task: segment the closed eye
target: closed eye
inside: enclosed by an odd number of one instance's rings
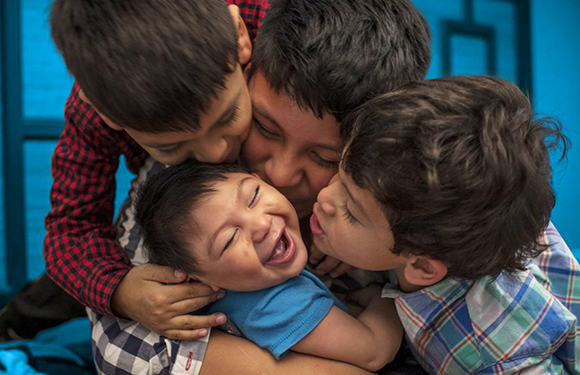
[[[256,200],[258,196],[260,190],[260,186],[258,185],[256,189],[249,205],[250,209],[252,207]]]
[[[179,151],[180,147],[179,146],[171,149],[163,150],[165,149],[158,149],[157,151],[166,156],[170,156],[175,154]]]
[[[277,138],[278,134],[274,132],[273,132],[260,123],[257,119],[253,118],[253,123],[255,127],[258,131],[260,133],[267,138]]]
[[[230,246],[233,242],[238,231],[238,229],[236,229],[224,247],[222,253],[226,251]]]
[[[216,128],[220,128],[227,127],[233,124],[239,117],[239,106],[236,106],[234,110],[229,118],[223,121],[216,123]]]
[[[353,224],[357,222],[359,222],[358,221],[351,212],[348,208],[346,202],[345,203],[341,208],[345,217],[349,222],[349,223]]]

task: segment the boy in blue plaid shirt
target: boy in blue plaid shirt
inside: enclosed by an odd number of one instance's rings
[[[311,221],[314,243],[322,252],[360,268],[371,270],[391,270],[392,281],[383,288],[382,298],[393,298],[405,330],[406,341],[427,372],[438,374],[499,373],[538,373],[545,374],[580,373],[580,331],[576,323],[580,312],[580,267],[549,219],[555,200],[551,184],[551,170],[548,152],[561,146],[563,158],[568,142],[556,120],[535,119],[528,98],[515,86],[505,81],[483,77],[455,77],[412,83],[372,100],[347,119],[343,125],[354,130],[343,156],[339,172],[327,187],[320,192]]]

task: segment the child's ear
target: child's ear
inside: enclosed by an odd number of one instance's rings
[[[235,5],[229,5],[228,9],[234,21],[238,37],[238,61],[241,65],[245,65],[250,61],[252,52],[252,44],[245,24],[239,13],[239,8]]]
[[[407,282],[413,285],[424,287],[433,285],[444,279],[447,274],[448,268],[446,264],[441,261],[419,256],[405,265],[404,276]]]

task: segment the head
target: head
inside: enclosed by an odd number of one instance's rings
[[[79,96],[96,110],[106,124],[116,130],[125,131],[156,159],[167,164],[176,164],[191,157],[210,162],[231,161],[235,159],[248,133],[251,116],[251,104],[240,64],[248,63],[251,53],[251,44],[247,31],[236,6],[227,6],[223,0],[129,0],[123,1],[105,0],[97,1],[55,0],[51,9],[50,20],[52,37],[69,70],[81,88]]]
[[[446,276],[474,279],[504,271],[510,272],[523,268],[527,258],[537,256],[545,247],[537,239],[547,225],[555,200],[551,184],[551,170],[548,151],[561,145],[564,154],[567,141],[555,120],[534,118],[529,100],[517,87],[506,81],[484,77],[454,77],[412,83],[372,100],[346,120],[355,129],[344,153],[340,171],[328,188],[320,192],[311,222],[315,235],[315,244],[324,252],[363,268],[376,269],[399,269],[410,283],[424,286],[433,284]]]
[[[306,247],[302,241],[296,213],[289,201],[280,193],[256,176],[233,164],[216,165],[201,163],[192,160],[177,166],[168,168],[155,175],[142,187],[136,206],[136,219],[142,230],[144,241],[151,262],[185,271],[192,278],[213,286],[232,290],[247,291],[263,289],[279,284],[299,274],[305,265],[307,257]]]
[[[318,193],[336,172],[342,149],[342,141],[350,130],[339,124],[345,115],[369,99],[407,82],[425,78],[430,62],[430,35],[428,25],[415,7],[407,0],[356,1],[340,0],[277,0],[272,2],[257,38],[249,74],[249,87],[252,100],[254,119],[250,134],[242,150],[242,159],[246,166],[284,193],[296,207],[300,217],[309,215]]]

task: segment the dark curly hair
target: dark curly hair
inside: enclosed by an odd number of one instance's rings
[[[237,164],[213,164],[203,163],[191,159],[184,163],[164,169],[152,176],[140,187],[135,205],[135,218],[143,236],[143,243],[151,263],[167,266],[192,274],[199,272],[196,260],[192,255],[190,239],[196,235],[197,225],[192,219],[192,214],[204,201],[208,195],[216,191],[215,186],[218,182],[226,180],[229,174],[236,173],[248,173],[247,170]]]
[[[418,255],[440,260],[448,265],[448,275],[468,279],[476,279],[485,275],[495,275],[504,270],[510,272],[524,268],[527,258],[536,256],[547,247],[537,240],[548,224],[555,199],[551,183],[550,150],[559,149],[563,159],[569,143],[556,119],[535,118],[528,98],[515,85],[503,80],[484,77],[454,77],[411,83],[371,101],[345,120],[346,125],[354,129],[341,165],[359,187],[370,190],[383,207],[394,236],[394,253]]]
[[[273,90],[291,97],[303,108],[311,110],[320,117],[327,111],[340,121],[351,111],[377,95],[390,91],[404,83],[425,78],[431,62],[430,31],[427,22],[409,0],[277,0],[272,1],[256,39],[252,60],[252,72],[261,72]]]
[[[67,67],[87,96],[98,110],[120,126],[153,133],[160,132],[198,130],[200,116],[208,110],[211,102],[225,86],[226,77],[234,71],[237,63],[237,33],[225,0],[55,0],[51,7],[50,18],[51,36]]]

